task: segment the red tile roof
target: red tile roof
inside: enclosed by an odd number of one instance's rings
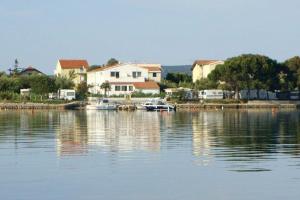
[[[123,65],[121,64],[115,64],[117,65],[107,66],[103,66],[90,70],[89,72],[101,71],[112,68]]]
[[[146,82],[139,82],[133,83],[134,87],[137,89],[159,89],[159,86],[156,82],[152,81],[148,81]]]
[[[131,65],[143,68],[148,69],[149,72],[161,72],[161,69],[159,64],[132,64],[128,63],[130,64],[124,63],[125,64],[120,63],[122,64],[118,64],[110,66],[106,66],[97,68],[90,70],[90,72],[101,71],[108,69],[125,65]]]
[[[143,67],[147,69],[148,69],[149,72],[161,72],[161,68],[157,67]]]
[[[83,67],[87,69],[89,66],[88,62],[85,60],[59,60],[60,64],[62,69],[75,69]]]
[[[156,82],[152,81],[148,81],[144,82],[110,82],[111,85],[132,85],[137,89],[158,89],[160,88],[158,84]]]
[[[199,66],[212,64],[219,61],[221,60],[196,60],[193,65],[192,69],[193,71],[193,68],[197,65],[201,65]]]
[[[108,82],[112,85],[133,85],[133,82]]]

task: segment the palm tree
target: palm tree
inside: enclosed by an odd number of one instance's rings
[[[107,81],[103,83],[102,83],[100,87],[102,90],[103,88],[105,92],[104,96],[105,95],[106,98],[107,94],[107,90],[108,92],[111,88],[111,86],[109,82]]]

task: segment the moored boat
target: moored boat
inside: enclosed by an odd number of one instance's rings
[[[107,99],[101,99],[95,104],[91,104],[86,106],[86,109],[89,110],[117,110],[117,104],[109,102],[109,100]]]
[[[156,98],[158,99],[151,99],[146,102],[143,105],[142,103],[142,107],[148,111],[174,111],[176,110],[176,106],[169,104],[168,103],[163,101],[163,100]]]

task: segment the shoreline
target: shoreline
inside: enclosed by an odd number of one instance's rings
[[[71,110],[82,106],[83,105],[79,102],[73,102],[61,104],[56,104],[38,103],[34,103],[28,102],[24,103],[7,103],[1,102],[0,105],[0,110]]]
[[[175,104],[177,111],[185,111],[218,110],[226,110],[233,109],[237,110],[258,109],[300,109],[300,102],[298,101],[252,101],[247,103],[181,103]],[[73,102],[61,104],[34,103],[26,102],[28,103],[8,103],[0,102],[0,110],[74,110],[83,109],[84,104],[81,102]]]
[[[195,110],[228,110],[232,109],[239,110],[253,110],[258,109],[256,110],[263,109],[299,109],[300,107],[300,105],[298,104],[176,104],[176,109],[179,111],[186,110],[184,111]]]

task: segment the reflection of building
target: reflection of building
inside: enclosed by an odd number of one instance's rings
[[[70,112],[59,112],[58,122],[59,126],[58,128],[57,126],[57,134],[56,138],[57,144],[57,152],[59,156],[67,155],[72,154],[82,154],[86,152],[87,150],[87,142],[86,121],[86,117],[80,113]]]
[[[212,135],[217,128],[218,127],[222,127],[223,123],[223,113],[221,112],[216,112],[212,111],[214,112],[201,112],[192,117],[193,135],[193,154],[198,157],[201,158],[201,163],[202,165],[206,165],[211,161],[212,157],[211,152],[211,148],[213,135]]]
[[[88,144],[97,146],[106,147],[114,151],[131,151],[135,149],[140,150],[145,150],[156,151],[160,149],[160,133],[159,116],[152,113],[146,112],[133,112],[135,113],[121,112],[117,113],[113,112],[107,112],[87,111]]]

